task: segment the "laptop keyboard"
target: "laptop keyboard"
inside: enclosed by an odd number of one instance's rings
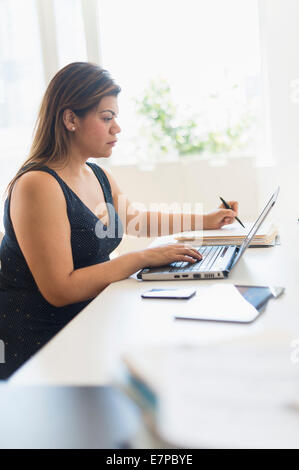
[[[180,261],[172,263],[160,272],[169,272],[173,273],[182,272],[199,272],[208,271],[216,260],[223,249],[227,250],[227,247],[219,246],[202,246],[196,248],[199,253],[203,256],[202,260],[195,263],[184,262]]]

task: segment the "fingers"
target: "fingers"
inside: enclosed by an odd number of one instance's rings
[[[227,210],[222,209],[224,210],[221,210],[221,215],[222,219],[221,219],[219,224],[220,228],[224,226],[225,225],[231,224],[235,222],[235,218],[237,215],[234,211],[226,209]]]
[[[235,218],[237,215],[238,214],[234,211],[229,209],[222,209],[221,212],[221,216],[224,218]]]
[[[221,226],[231,224],[235,222],[235,219],[233,218],[225,217],[221,223]]]
[[[198,261],[202,259],[202,255],[193,247],[191,245],[183,244],[177,244],[175,245],[171,245],[175,248],[177,259],[180,260],[191,262],[192,261]]]
[[[235,212],[236,216],[238,213],[239,203],[236,201],[228,201],[228,205],[229,205],[233,212]],[[223,203],[219,206],[219,208],[224,209],[225,209],[225,207]]]
[[[195,263],[199,261],[199,259],[195,259],[195,258],[187,256],[185,256],[184,259],[184,261],[191,263]]]
[[[182,258],[187,261],[193,260],[198,261],[202,259],[202,256],[195,248],[191,247],[185,247],[183,248],[179,248],[178,256]]]
[[[176,260],[177,261],[181,261],[191,263],[195,263],[201,260],[195,258],[195,257],[187,255],[180,254],[182,255],[177,255]]]
[[[237,201],[229,201],[228,203],[234,212],[238,213],[238,207],[239,205]]]
[[[202,255],[197,251],[197,249],[190,245],[171,243],[162,246],[151,249],[149,249],[149,256],[147,261],[146,266],[162,266],[178,261],[182,261],[188,263],[196,263],[202,259]]]
[[[201,255],[196,248],[195,249],[192,245],[185,243],[187,244],[178,244],[177,247],[181,249],[185,249],[189,250],[197,256],[202,257]]]

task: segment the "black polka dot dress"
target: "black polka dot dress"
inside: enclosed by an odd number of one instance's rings
[[[0,337],[1,345],[0,366],[0,379],[6,379],[19,367],[44,345],[85,307],[93,299],[60,307],[54,307],[45,300],[38,288],[18,244],[10,217],[10,197],[5,200],[4,219],[5,234],[0,247],[0,259],[1,263],[0,278]],[[95,215],[57,174],[54,170],[44,167],[38,171],[49,172],[59,183],[66,199],[68,216],[71,229],[71,244],[74,266],[74,270],[110,260],[109,255],[120,244],[123,234],[123,229],[121,221],[114,208],[110,184],[103,170],[96,164],[87,162],[97,177],[102,188],[109,216],[109,226],[104,225]]]

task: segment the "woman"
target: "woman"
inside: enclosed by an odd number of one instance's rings
[[[5,341],[5,364],[0,364],[0,378],[6,378],[48,341],[110,283],[126,278],[143,267],[164,265],[178,260],[195,262],[201,258],[200,254],[190,246],[175,244],[138,251],[110,260],[109,255],[121,241],[123,230],[127,232],[133,218],[138,216],[140,233],[148,236],[150,232],[146,225],[152,213],[132,211],[128,199],[121,192],[111,175],[97,165],[87,162],[88,158],[109,158],[121,127],[117,123],[118,108],[117,99],[120,89],[109,76],[108,72],[98,66],[87,63],[73,63],[60,70],[49,84],[41,105],[30,155],[8,186],[4,215],[5,233],[0,250],[1,267],[0,276],[0,339]],[[202,217],[203,228],[218,228],[227,223],[232,223],[237,213],[237,203],[233,204],[234,211],[221,209]],[[118,213],[120,200],[125,201],[125,212],[121,219]],[[194,213],[191,217],[192,229],[196,229],[196,218]],[[170,214],[170,234],[174,231],[174,220]],[[160,233],[161,216],[158,212],[158,228]]]

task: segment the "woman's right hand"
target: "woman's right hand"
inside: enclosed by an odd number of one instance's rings
[[[163,245],[155,248],[149,248],[142,251],[144,262],[144,267],[155,267],[167,265],[173,262],[177,261],[181,261],[185,262],[194,263],[202,259],[202,255],[193,247],[191,245],[174,243],[174,244]]]

